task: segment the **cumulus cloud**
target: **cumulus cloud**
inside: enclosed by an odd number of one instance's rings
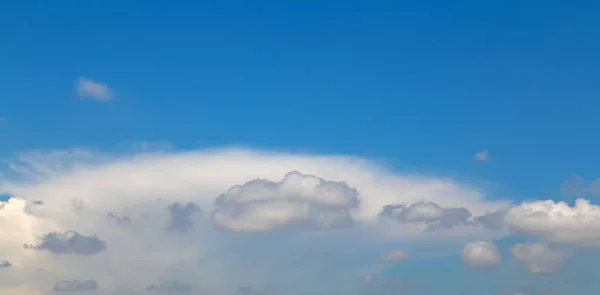
[[[95,81],[88,78],[82,77],[76,80],[76,94],[81,97],[95,100],[100,101],[106,101],[111,99],[113,95],[113,89],[109,88],[107,84]]]
[[[464,208],[444,208],[433,202],[420,202],[407,205],[386,205],[379,215],[389,217],[403,223],[416,223],[427,224],[428,230],[443,229],[450,229],[458,226],[473,225],[471,221],[472,216],[468,209]]]
[[[10,262],[6,261],[0,261],[0,268],[5,268],[10,267],[13,265]]]
[[[139,153],[114,155],[84,150],[28,153],[7,165],[13,171],[0,179],[0,193],[12,196],[0,205],[0,257],[12,264],[10,277],[1,278],[0,290],[5,292],[24,286],[42,292],[50,291],[54,282],[84,277],[94,278],[100,294],[113,294],[119,290],[128,290],[124,294],[145,294],[149,285],[161,286],[169,278],[182,282],[193,282],[193,287],[219,291],[214,294],[232,294],[238,286],[271,286],[279,290],[294,290],[300,293],[314,290],[336,290],[345,286],[351,287],[362,274],[380,272],[383,266],[355,258],[368,252],[377,255],[379,245],[410,241],[414,243],[476,237],[490,234],[485,227],[467,226],[478,229],[464,233],[461,226],[448,228],[441,234],[426,230],[431,223],[455,224],[455,213],[460,223],[465,210],[476,216],[505,209],[511,202],[486,200],[481,190],[446,179],[393,173],[366,160],[351,157],[272,153],[233,149],[183,152]],[[406,220],[418,220],[423,222],[384,222],[378,215],[387,204],[406,204],[405,208],[417,208],[428,202],[436,204],[433,208],[465,208],[451,213],[442,213],[438,220],[403,213]],[[32,243],[30,250],[22,248],[24,243]]]
[[[265,180],[253,180],[241,185],[234,186],[218,198],[216,203],[218,208],[213,214],[213,222],[223,228],[235,231],[264,231],[295,224],[305,223],[324,228],[349,226],[353,220],[348,210],[355,208],[359,205],[358,192],[343,182],[328,181],[319,177],[311,175],[305,175],[297,171],[293,171],[286,174],[283,180],[276,182]]]
[[[71,281],[64,280],[56,283],[53,288],[53,291],[58,292],[65,292],[82,291],[86,291],[95,290],[98,288],[98,284],[95,280],[91,279],[90,280],[82,281],[77,280]]]
[[[89,255],[99,254],[106,246],[106,242],[101,240],[95,236],[85,236],[73,231],[67,231],[63,234],[55,232],[49,233],[43,236],[40,243],[36,245],[25,244],[25,248],[28,248],[48,251],[54,254],[66,254]]]
[[[475,268],[486,268],[497,265],[501,264],[501,257],[499,253],[499,249],[493,244],[489,242],[485,241],[479,241],[477,242],[472,242],[465,245],[463,249],[461,254],[463,262],[468,266]]]
[[[490,160],[490,155],[488,151],[486,150],[478,152],[473,156],[474,160],[481,161],[486,161]]]
[[[522,233],[539,237],[547,241],[561,243],[565,243],[586,246],[600,246],[600,208],[596,205],[591,204],[589,200],[581,199],[577,199],[572,207],[567,202],[555,202],[551,200],[542,200],[523,203],[510,209],[505,217],[506,224],[514,230]]]
[[[566,254],[562,251],[551,249],[547,244],[541,243],[521,243],[511,247],[511,254],[516,260],[525,265],[530,272],[538,274],[547,274],[553,272],[555,268],[561,264],[566,257]]]

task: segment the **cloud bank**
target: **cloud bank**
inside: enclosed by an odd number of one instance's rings
[[[54,291],[93,292],[100,294],[196,293],[209,294],[233,294],[242,286],[252,286],[253,290],[295,294],[332,291],[355,294],[365,282],[359,278],[371,277],[395,262],[407,260],[411,251],[397,249],[427,243],[467,243],[462,253],[463,261],[470,266],[485,267],[498,264],[501,260],[494,245],[483,242],[469,242],[506,236],[508,228],[525,232],[533,231],[550,240],[578,241],[577,237],[558,239],[549,231],[540,230],[541,223],[530,218],[553,218],[527,213],[539,203],[511,207],[511,201],[487,200],[482,190],[448,179],[395,173],[364,159],[342,156],[289,154],[236,149],[178,152],[174,151],[115,155],[84,150],[23,154],[8,165],[11,170],[0,182],[0,193],[12,197],[0,204],[0,258],[8,263],[10,275],[0,277],[0,290],[29,290],[43,294]],[[531,264],[538,260],[524,259],[523,251],[517,251],[524,262]],[[576,228],[564,219],[566,229]],[[542,203],[551,213],[553,204]],[[589,206],[581,202],[577,208]]]

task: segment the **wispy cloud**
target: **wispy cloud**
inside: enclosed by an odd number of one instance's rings
[[[595,197],[600,196],[600,178],[593,181],[586,181],[582,176],[572,173],[563,182],[560,189],[561,193],[567,196],[582,197]]]
[[[490,155],[488,151],[486,150],[478,152],[473,156],[474,160],[481,161],[486,161],[490,160]]]
[[[77,96],[84,98],[93,99],[99,101],[106,101],[111,99],[113,95],[113,89],[109,88],[107,84],[95,81],[91,79],[83,77],[81,77],[76,80],[76,92]]]

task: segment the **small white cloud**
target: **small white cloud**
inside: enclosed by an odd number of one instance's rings
[[[92,79],[82,77],[76,80],[76,92],[79,97],[93,99],[99,101],[106,101],[111,99],[113,94],[113,90],[106,84],[92,80]]]
[[[566,256],[564,252],[551,249],[547,244],[537,243],[521,243],[511,247],[511,254],[516,260],[525,265],[530,272],[540,274],[545,274],[553,272],[556,267],[564,260]]]
[[[486,268],[494,266],[501,264],[501,257],[498,248],[493,244],[489,242],[483,241],[479,241],[466,244],[461,253],[463,262],[467,265],[474,268]]]
[[[476,160],[479,161],[486,161],[490,160],[490,155],[488,151],[486,150],[478,152],[472,157]]]

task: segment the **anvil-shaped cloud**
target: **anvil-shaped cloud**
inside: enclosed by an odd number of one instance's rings
[[[177,290],[202,290],[216,294],[230,294],[243,285],[305,292],[318,285],[321,291],[355,285],[358,278],[381,270],[386,264],[377,252],[385,244],[390,249],[404,248],[408,241],[415,244],[441,240],[463,243],[505,235],[508,231],[488,227],[481,217],[508,211],[512,202],[487,199],[482,190],[449,179],[396,173],[361,158],[340,156],[275,153],[236,149],[118,155],[81,150],[24,154],[10,164],[13,174],[1,179],[0,192],[12,197],[0,206],[0,258],[10,262],[10,275],[0,277],[0,289],[25,288],[47,293],[59,282],[86,282],[92,278],[95,292],[102,294],[144,294],[148,292],[169,290],[163,282],[179,282]],[[355,261],[354,256],[374,253],[372,260],[337,266],[335,261]],[[400,259],[383,259],[401,261],[410,254],[403,251]],[[510,215],[513,227],[517,224],[514,212]]]

